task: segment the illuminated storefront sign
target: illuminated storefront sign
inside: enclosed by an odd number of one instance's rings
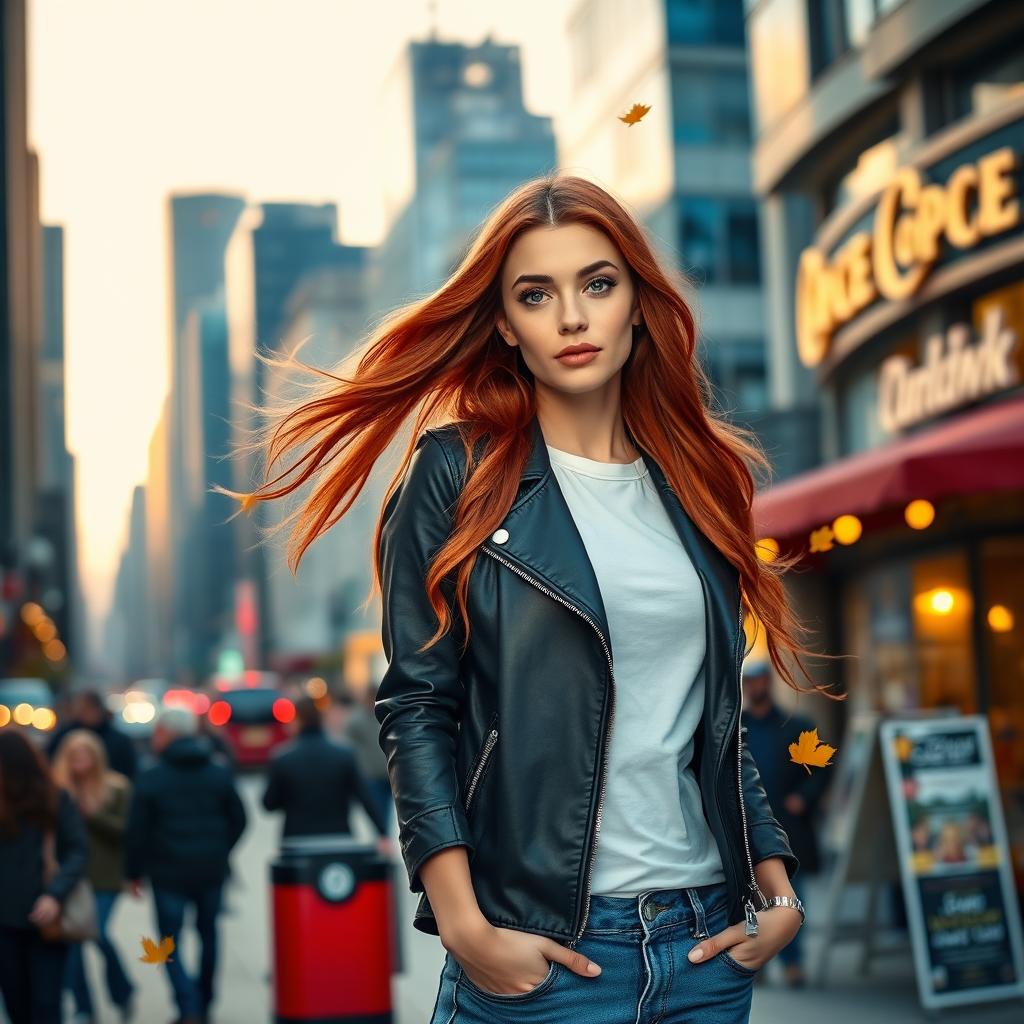
[[[903,300],[915,294],[933,268],[952,250],[970,250],[992,237],[1006,233],[1021,223],[1021,208],[1016,177],[1020,161],[1011,145],[1003,145],[955,167],[943,182],[928,182],[917,167],[903,167],[879,198],[870,230],[856,230],[830,256],[817,246],[808,247],[801,256],[796,286],[796,321],[798,350],[802,362],[809,367],[819,364],[827,354],[833,333],[877,300]]]
[[[980,338],[972,346],[970,325],[959,323],[949,326],[944,339],[939,333],[926,341],[924,364],[915,367],[904,355],[892,355],[881,364],[878,373],[878,419],[883,430],[892,434],[923,420],[991,393],[1014,386],[1020,378],[1014,360],[1014,350],[1019,340],[1015,331],[1006,324],[1003,308],[996,306],[987,313]]]

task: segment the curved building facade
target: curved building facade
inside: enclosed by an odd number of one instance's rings
[[[822,710],[834,737],[852,712],[946,708],[988,715],[1020,890],[1024,868],[1024,174],[1024,5],[1010,0],[747,0],[746,15],[756,127],[753,176],[761,204],[762,257],[769,314],[769,392],[780,434],[775,479],[758,493],[755,508],[759,535],[804,558],[789,587],[830,652],[848,655],[831,670],[849,700]]]

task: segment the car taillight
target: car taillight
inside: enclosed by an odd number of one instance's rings
[[[284,698],[278,698],[273,702],[272,709],[272,714],[277,721],[283,724],[290,722],[295,718],[295,707],[291,700]]]
[[[231,706],[227,701],[217,700],[210,706],[208,714],[208,719],[213,726],[220,726],[226,724],[229,720],[231,716]]]

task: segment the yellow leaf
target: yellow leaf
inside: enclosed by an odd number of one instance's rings
[[[651,109],[649,105],[645,105],[635,102],[626,115],[620,116],[619,119],[630,126],[639,122],[647,112]]]
[[[242,511],[248,514],[255,505],[256,503],[256,497],[252,494],[246,494],[241,499],[241,503]]]
[[[141,938],[144,954],[138,959],[145,963],[163,963],[167,962],[175,948],[175,943],[172,936],[165,936],[158,945],[153,941],[145,937]]]
[[[810,775],[810,766],[821,767],[828,766],[832,755],[836,752],[836,748],[823,743],[819,740],[816,728],[809,731],[801,731],[798,742],[790,744],[788,749],[793,763],[803,765]]]
[[[812,532],[810,536],[810,550],[812,553],[832,550],[833,546],[834,534],[830,526],[826,525]]]

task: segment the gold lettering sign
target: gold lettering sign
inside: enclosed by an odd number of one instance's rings
[[[878,298],[896,301],[913,295],[921,286],[940,255],[943,239],[954,248],[966,250],[985,238],[1009,230],[1021,222],[1021,209],[1013,181],[1018,159],[1010,147],[1004,147],[956,170],[944,185],[925,182],[916,167],[903,167],[879,199],[872,230],[853,234],[831,258],[814,245],[801,254],[796,283],[796,323],[798,354],[808,368],[819,364],[826,356],[833,333]]]

